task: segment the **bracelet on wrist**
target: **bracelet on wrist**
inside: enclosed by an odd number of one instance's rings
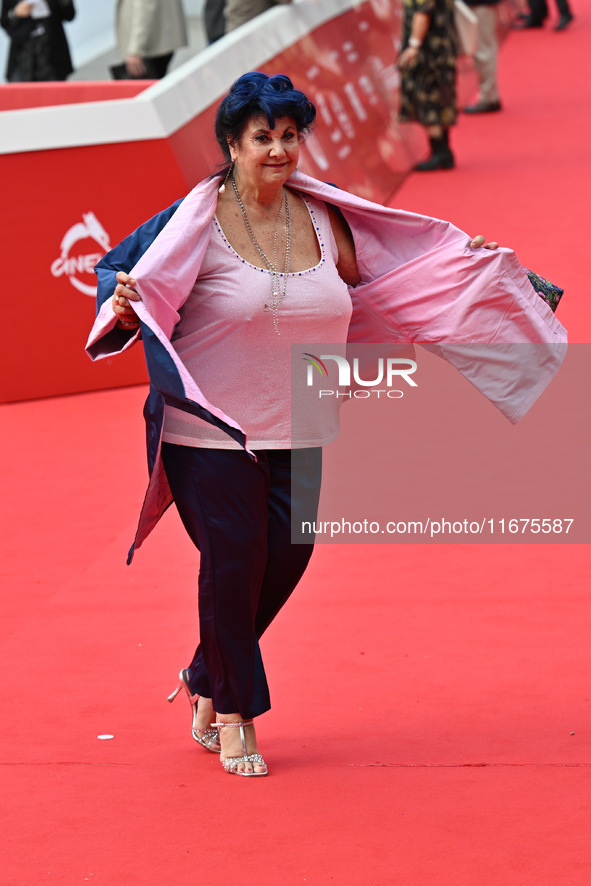
[[[414,49],[420,49],[422,44],[420,40],[419,39],[414,37],[410,37],[408,41],[408,46]]]

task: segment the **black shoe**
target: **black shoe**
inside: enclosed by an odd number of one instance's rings
[[[463,108],[464,113],[470,114],[474,114],[494,112],[501,110],[501,104],[499,100],[491,102],[485,102],[481,101]]]
[[[454,168],[455,164],[453,155],[450,149],[446,149],[440,152],[434,153],[426,160],[419,163],[414,167],[415,171],[430,171],[448,169]]]
[[[523,23],[520,27],[520,29],[539,28],[543,27],[544,22],[540,19],[536,19],[531,16],[527,16]]]
[[[561,15],[561,16],[557,24],[554,29],[556,31],[560,31],[564,30],[573,19],[573,15],[570,13],[568,13]]]

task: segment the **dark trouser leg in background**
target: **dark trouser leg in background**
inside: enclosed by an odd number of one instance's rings
[[[530,12],[525,24],[529,27],[537,27],[542,26],[543,22],[548,15],[548,9],[546,0],[528,0],[528,4]]]

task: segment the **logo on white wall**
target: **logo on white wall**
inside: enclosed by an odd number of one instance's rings
[[[60,248],[60,257],[51,264],[51,272],[56,278],[65,275],[76,289],[86,295],[95,296],[97,289],[96,284],[89,282],[94,277],[93,268],[106,252],[110,251],[110,244],[108,235],[93,212],[87,212],[82,215],[83,221],[72,226],[66,233],[62,240]],[[92,245],[82,241],[92,241],[99,247],[101,251],[92,251]]]

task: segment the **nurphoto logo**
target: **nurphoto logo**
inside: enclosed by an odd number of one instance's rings
[[[332,354],[322,354],[318,356],[304,352],[303,359],[307,364],[307,387],[313,387],[318,374],[322,380],[329,379],[329,369],[324,361],[335,361],[337,370],[337,388],[345,390],[319,389],[318,397],[346,397],[360,399],[383,395],[391,399],[398,399],[404,396],[404,391],[393,387],[403,382],[412,387],[418,387],[417,383],[411,376],[416,372],[417,364],[414,359],[397,357],[380,357],[370,365],[368,360],[363,360],[363,370],[361,369],[359,357],[354,357],[351,361],[342,355]]]

